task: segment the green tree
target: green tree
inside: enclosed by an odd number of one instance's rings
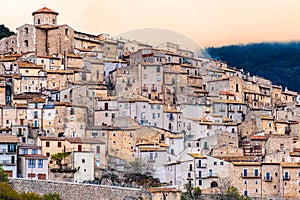
[[[42,200],[42,198],[37,194],[32,192],[29,192],[25,193],[21,193],[20,196],[20,198],[18,199],[23,200]]]
[[[64,153],[59,153],[51,155],[50,159],[53,160],[57,161],[59,166],[59,169],[62,170],[62,162],[64,158],[70,155],[70,152],[62,152]]]
[[[51,193],[45,194],[43,196],[43,200],[62,200],[59,194],[54,192],[55,193]]]
[[[8,175],[4,170],[2,166],[0,166],[0,182],[8,182],[9,180],[8,179]]]
[[[200,188],[198,187],[193,187],[188,184],[185,184],[184,187],[186,191],[187,192],[183,192],[182,197],[183,200],[185,199],[189,199],[190,200],[190,199],[195,200],[200,199],[200,197],[202,193]]]
[[[238,189],[235,187],[229,187],[226,192],[225,195],[226,196],[220,199],[223,200],[250,200],[250,198],[248,197],[246,197],[242,195],[240,195]]]
[[[0,40],[5,37],[7,37],[15,34],[14,33],[14,32],[11,31],[6,27],[2,24],[0,26]]]
[[[15,191],[9,184],[4,182],[0,182],[0,199],[3,200],[19,200],[20,198],[18,192]]]

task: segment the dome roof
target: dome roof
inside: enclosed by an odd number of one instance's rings
[[[32,15],[38,14],[41,13],[51,13],[56,15],[60,14],[59,13],[50,9],[46,7],[44,7],[40,9],[33,12]]]

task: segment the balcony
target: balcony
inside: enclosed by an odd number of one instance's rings
[[[210,178],[218,178],[218,173],[209,173],[207,174],[203,174],[202,177],[203,179]]]
[[[248,174],[242,173],[241,176],[243,178],[260,178],[261,176],[261,174],[259,173],[246,173]]]
[[[157,86],[156,88],[153,84],[151,87],[151,91],[157,91]]]
[[[290,176],[288,175],[284,175],[283,178],[283,180],[290,180]]]
[[[204,163],[199,164],[199,163],[195,166],[198,168],[206,168],[208,166],[206,165],[208,164]]]
[[[6,150],[4,149],[0,149],[0,154],[4,154]]]
[[[9,166],[15,166],[16,164],[17,163],[13,160],[14,161],[8,160],[4,160],[3,163],[4,165]]]
[[[264,177],[264,181],[267,182],[272,182],[272,177]]]
[[[151,162],[155,162],[155,158],[153,157],[149,157],[148,161]]]
[[[6,151],[6,154],[16,154],[16,151]]]
[[[148,87],[147,86],[143,86],[142,89],[144,91],[148,91]]]

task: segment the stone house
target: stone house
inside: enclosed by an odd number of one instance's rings
[[[181,190],[183,190],[185,184],[188,184],[193,187],[200,187],[200,189],[204,189],[215,188],[219,186],[221,178],[229,178],[229,172],[231,164],[229,162],[225,161],[212,157],[203,155],[198,152],[190,152],[186,150],[180,155],[179,161],[174,162],[166,165],[167,177],[167,182],[172,186],[174,186]]]
[[[245,196],[256,198],[267,198],[276,199],[280,198],[295,199],[299,198],[299,163],[273,162],[264,163],[254,162],[233,162],[233,167],[230,173],[235,174],[240,174],[240,176],[231,176],[231,181],[232,185],[238,188],[239,192]]]
[[[163,109],[164,109],[163,118],[163,128],[170,131],[177,133],[180,133],[182,129],[182,116],[181,111],[180,111],[173,107],[169,106],[164,106]]]
[[[22,178],[26,178],[44,180],[48,180],[48,157],[43,155],[42,154],[41,146],[30,145],[26,144],[22,144],[18,146],[18,168],[17,166],[18,172],[18,177]]]
[[[222,115],[223,120],[225,119],[229,119],[237,123],[242,123],[240,122],[244,121],[245,115],[247,111],[247,105],[244,103],[239,101],[231,100],[215,99],[217,100],[212,100],[212,113],[214,114],[218,114]]]
[[[8,174],[8,177],[11,177],[16,178],[17,176],[17,146],[19,142],[17,136],[7,135],[1,135],[0,138],[0,162],[3,167],[4,171]]]
[[[97,126],[110,126],[112,125],[112,121],[115,117],[119,117],[119,109],[118,102],[116,97],[102,97],[97,99],[96,106],[94,113],[94,120],[95,118],[94,125]]]
[[[85,151],[73,151],[71,154],[71,163],[70,161],[69,166],[71,169],[75,169],[77,170],[74,174],[74,182],[79,183],[89,180],[94,180],[95,178],[95,165],[94,154],[93,152]]]
[[[164,164],[167,162],[168,158],[168,149],[167,149],[165,144],[154,141],[153,141],[145,139],[137,141],[136,148],[136,152],[137,156],[147,167],[147,171],[149,170],[150,172],[153,171],[153,176],[160,179],[161,182],[166,182],[166,173]]]

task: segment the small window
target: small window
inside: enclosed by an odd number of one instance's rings
[[[85,159],[82,159],[82,163],[85,163]]]
[[[46,142],[46,147],[50,147],[50,142]]]
[[[62,146],[60,141],[59,143],[58,141],[58,143],[57,147],[61,147]]]
[[[65,35],[68,36],[69,34],[69,29],[65,29]]]
[[[222,161],[221,160],[220,165],[224,165],[224,162]]]
[[[24,42],[24,46],[27,47],[29,46],[28,40],[25,40]]]
[[[214,161],[214,165],[217,165],[217,163],[218,162]]]

